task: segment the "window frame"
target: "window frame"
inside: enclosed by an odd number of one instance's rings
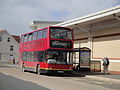
[[[46,60],[46,51],[38,51],[38,61],[41,62],[45,62]]]
[[[22,61],[27,61],[27,52],[23,52],[22,55],[21,59],[22,57]]]
[[[7,42],[10,42],[10,38],[8,36]]]
[[[37,39],[42,39],[42,36],[43,36],[43,30],[39,30],[37,35]],[[41,32],[41,33],[40,32]],[[39,33],[40,33],[40,34]]]
[[[38,51],[34,51],[33,54],[33,61],[37,61],[38,63]]]
[[[33,33],[29,33],[27,39],[27,41],[32,41],[33,37]]]
[[[27,61],[31,61],[31,59],[32,55],[31,57],[32,52],[27,52],[27,58],[26,56],[27,60]]]
[[[34,32],[33,33],[33,37],[32,38],[33,40],[37,40],[37,38],[38,32],[36,31]]]
[[[43,29],[43,33],[42,38],[46,38],[47,36],[48,29],[46,28],[47,29]]]
[[[50,38],[55,39],[61,39],[72,40],[72,30],[67,28],[59,27],[50,27],[49,31],[50,29]]]
[[[23,37],[23,42],[27,42],[28,40],[28,34],[25,34]]]
[[[10,51],[13,51],[14,50],[14,46],[12,44],[10,47]]]

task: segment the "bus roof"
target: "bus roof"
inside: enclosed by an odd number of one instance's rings
[[[47,27],[35,30],[32,31],[24,34],[21,34],[21,36],[24,35],[35,32],[41,30],[46,29],[52,27],[61,27],[63,26],[49,26]],[[69,29],[71,28],[65,27],[62,28],[66,28]]]

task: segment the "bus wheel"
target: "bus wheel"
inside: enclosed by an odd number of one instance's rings
[[[25,72],[25,66],[23,64],[21,70],[23,72]]]
[[[38,65],[36,71],[38,75],[42,74],[40,72],[40,65]]]

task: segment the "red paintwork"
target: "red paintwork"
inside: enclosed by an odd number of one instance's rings
[[[57,39],[51,39],[50,36],[49,31],[49,27],[47,27],[48,31],[47,36],[47,38],[35,40],[34,41],[22,42],[21,41],[19,51],[20,57],[19,58],[19,62],[22,66],[23,62],[25,65],[25,67],[29,67],[36,68],[38,64],[40,64],[40,68],[44,68],[53,67],[53,69],[70,69],[68,68],[73,66],[71,65],[66,65],[52,64],[47,64],[46,62],[42,62],[28,61],[23,61],[21,60],[21,56],[22,52],[27,51],[41,51],[49,49],[53,49],[66,50],[72,50],[73,48],[73,39],[71,40]],[[59,48],[51,48],[50,45],[50,40],[59,40],[68,41],[72,41],[72,48],[71,49]],[[59,27],[57,26],[51,26],[54,27]],[[31,31],[34,32],[39,30],[34,30],[36,31]],[[27,34],[31,33],[30,31],[29,33],[25,33]],[[41,30],[43,29],[38,29]],[[21,34],[24,35],[26,34]],[[73,37],[73,34],[72,35]]]
[[[68,68],[72,67],[72,65],[68,65],[58,64],[57,65],[53,64],[48,64],[48,67],[52,67],[52,69],[70,69]]]
[[[24,42],[20,43],[20,51],[40,51],[48,49],[50,47],[47,47],[47,38],[43,39],[41,39],[32,41]]]

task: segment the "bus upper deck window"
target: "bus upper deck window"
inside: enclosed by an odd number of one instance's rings
[[[72,39],[72,31],[70,29],[62,28],[51,28],[50,30],[50,34],[51,38],[60,39]]]
[[[22,34],[20,42],[25,42],[23,40],[24,36]]]
[[[33,40],[36,40],[37,38],[37,32],[34,32],[33,35]]]
[[[43,30],[39,30],[41,31],[38,31],[38,34],[37,39],[41,39],[43,34]]]
[[[28,38],[28,37],[27,33],[25,36],[24,34],[23,41],[24,42],[26,42]]]
[[[32,34],[31,32],[28,36],[28,41],[32,41]]]
[[[43,38],[46,38],[47,34],[47,29],[44,29],[43,32]]]

